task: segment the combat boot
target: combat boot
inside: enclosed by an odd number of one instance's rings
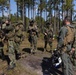
[[[11,66],[9,65],[7,69],[8,70],[13,70],[16,66],[16,64],[14,64]]]
[[[3,54],[1,57],[0,55],[0,59],[3,61],[5,60],[5,56]]]
[[[13,70],[15,68],[13,67],[8,66],[7,69],[8,70]]]
[[[34,51],[33,50],[32,48],[30,52],[32,55]]]
[[[37,48],[35,48],[34,51],[35,54],[37,52]]]
[[[48,49],[44,48],[44,52],[48,51],[46,50]]]
[[[21,55],[21,53],[17,53],[16,58],[16,59],[20,59]]]

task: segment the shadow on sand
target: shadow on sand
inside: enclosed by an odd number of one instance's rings
[[[44,48],[40,47],[39,47],[36,49],[43,52],[44,50]]]
[[[22,51],[29,53],[31,52],[30,49],[31,48],[23,48]]]
[[[30,48],[23,48],[22,51],[29,53],[31,52]],[[37,48],[38,51],[42,51],[43,53],[44,49],[45,48],[40,47]]]

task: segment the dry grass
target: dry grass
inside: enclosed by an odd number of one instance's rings
[[[40,34],[38,39],[37,46],[37,47],[42,48],[44,48],[44,41],[43,34]],[[24,41],[22,42],[21,47],[22,48],[30,48],[30,44],[28,40],[28,36],[26,36]],[[55,49],[57,45],[57,41],[55,40],[53,40],[53,44],[52,45],[53,47],[51,48]],[[50,48],[48,44],[47,48],[49,49]],[[25,35],[28,35],[26,32]]]

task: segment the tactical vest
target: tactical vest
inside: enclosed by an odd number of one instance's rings
[[[15,31],[12,25],[11,26],[7,26],[6,29],[6,35],[8,40],[14,40]]]
[[[75,29],[71,27],[67,26],[68,31],[65,38],[64,39],[64,45],[67,45],[69,42],[71,45],[74,40],[75,34]]]
[[[22,31],[21,30],[17,30],[19,31],[15,32],[15,38],[14,36],[15,42],[21,42],[21,39],[23,35],[22,36]]]
[[[2,24],[2,29],[5,29],[6,25],[7,24]]]
[[[51,28],[46,28],[44,29],[44,33],[47,33],[48,34],[44,36],[44,39],[47,41],[52,41],[53,35],[53,29]]]
[[[31,36],[35,36],[37,31],[35,30],[37,30],[35,26],[29,26],[30,34]]]
[[[0,36],[0,42],[2,42],[2,38]]]

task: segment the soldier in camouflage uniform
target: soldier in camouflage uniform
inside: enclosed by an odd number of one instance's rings
[[[0,31],[0,57],[3,61],[5,58],[4,57],[4,53],[3,49],[4,45],[4,38],[5,40],[4,33],[4,29],[3,31],[5,22],[3,20],[0,25],[1,26]]]
[[[74,38],[74,29],[73,31],[74,27],[71,25],[70,20],[70,18],[69,17],[65,17],[64,21],[64,25],[65,26],[61,27],[59,34],[58,44],[57,48],[58,46],[58,50],[60,50],[62,61],[62,67],[63,75],[74,75],[72,61],[71,63],[70,56],[70,55],[73,50],[72,46]]]
[[[8,68],[9,69],[14,69],[14,68],[16,65],[15,52],[14,41],[15,31],[13,25],[11,25],[9,20],[6,20],[6,27],[5,28],[6,36],[8,40],[8,56],[10,60],[10,62]]]
[[[53,34],[53,29],[51,25],[49,24],[51,23],[46,23],[46,29],[45,27],[43,32],[44,34],[44,39],[45,43],[44,48],[44,52],[47,51],[47,44],[49,43],[51,53],[52,51],[52,46]]]
[[[29,35],[28,39],[31,45],[31,53],[35,53],[37,49],[37,43],[38,31],[37,25],[34,24],[36,23],[32,20],[31,22],[30,20],[30,24],[28,30]]]
[[[3,49],[4,43],[3,45],[4,37],[2,31],[0,29],[0,57],[3,61],[4,59],[4,53]]]
[[[75,34],[75,38],[72,45],[72,50],[73,50],[70,55],[71,56],[71,60],[75,68],[76,71],[76,32]],[[76,23],[76,22],[73,22],[73,26],[76,26]],[[75,28],[75,33],[76,31],[76,27]]]
[[[24,37],[23,32],[23,24],[22,23],[18,23],[15,27],[15,49],[17,53],[17,57],[19,58],[21,54],[20,49],[20,45],[23,40]]]
[[[6,26],[5,20],[1,21],[3,22],[2,25],[2,29],[4,32],[4,30]]]

